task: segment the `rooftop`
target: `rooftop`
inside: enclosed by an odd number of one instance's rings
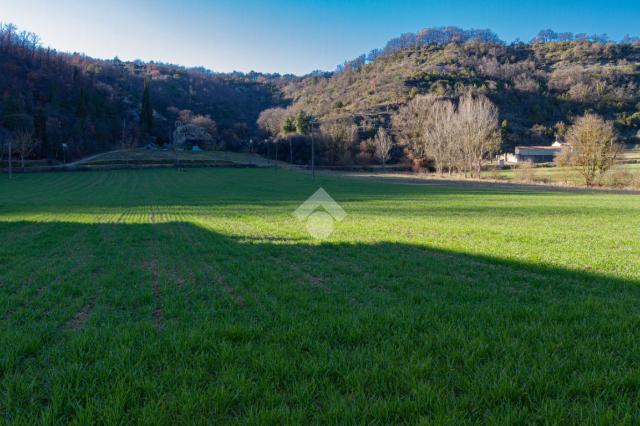
[[[563,148],[560,146],[518,146],[514,149],[519,150],[542,151],[551,151],[549,150],[555,151],[559,151]]]

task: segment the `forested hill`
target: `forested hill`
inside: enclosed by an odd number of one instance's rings
[[[640,40],[632,38],[612,43],[603,36],[589,36],[545,31],[528,43],[505,43],[489,30],[462,30],[454,27],[430,29],[402,35],[385,46],[339,66],[335,72],[317,72],[301,77],[248,73],[219,74],[203,69],[190,69],[170,64],[99,60],[78,54],[60,53],[40,46],[37,35],[19,31],[12,25],[0,25],[0,144],[24,130],[38,145],[28,156],[32,158],[60,158],[63,144],[68,147],[67,157],[78,157],[124,146],[139,146],[150,142],[167,143],[177,120],[205,127],[218,149],[245,149],[251,137],[271,135],[278,139],[284,119],[304,111],[316,117],[320,124],[332,123],[335,135],[350,134],[347,149],[355,159],[360,148],[359,141],[372,137],[378,127],[388,127],[394,113],[418,94],[435,93],[438,97],[455,99],[467,91],[486,94],[499,110],[504,147],[548,143],[578,116],[587,111],[594,111],[613,121],[623,141],[637,141],[640,128]],[[274,107],[288,107],[278,113],[278,124],[267,132],[262,132],[255,124],[261,112]],[[148,102],[142,102],[146,91]]]
[[[394,111],[418,94],[432,93],[453,99],[467,90],[485,94],[498,106],[504,130],[504,144],[506,148],[518,144],[527,145],[550,142],[559,128],[572,122],[575,117],[590,109],[614,121],[623,140],[631,140],[638,132],[640,124],[640,43],[637,38],[627,38],[620,42],[610,42],[603,36],[559,34],[546,30],[529,43],[506,44],[487,31],[466,33],[461,30],[452,31],[433,29],[414,34],[407,34],[391,42],[383,49],[373,51],[341,66],[338,72],[330,75],[318,75],[290,83],[283,89],[292,102],[291,114],[302,109],[323,121],[354,122],[362,129],[374,129],[381,124],[387,124]]]
[[[280,81],[283,77],[253,73],[218,74],[202,69],[188,69],[173,65],[112,60],[97,60],[83,55],[62,53],[40,47],[36,34],[17,31],[13,25],[1,25],[0,30],[0,138],[6,138],[13,133],[27,128],[40,142],[32,157],[59,158],[62,144],[68,145],[68,156],[76,157],[119,147],[124,143],[130,145],[141,144],[150,139],[160,143],[168,142],[176,120],[194,121],[207,126],[220,148],[233,148],[243,144],[249,135],[256,132],[256,120],[261,110],[280,104],[282,100],[278,89],[270,82],[274,79]],[[153,116],[151,139],[143,137],[141,113],[145,79],[148,80]]]

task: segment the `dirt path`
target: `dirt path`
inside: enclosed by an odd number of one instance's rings
[[[97,158],[110,154],[119,152],[124,150],[118,149],[120,150],[115,150],[101,153],[97,154],[77,160],[71,163],[68,163],[64,166],[69,167],[73,167],[81,165],[84,163],[89,162]]]

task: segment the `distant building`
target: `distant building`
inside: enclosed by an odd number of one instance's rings
[[[514,153],[505,153],[497,157],[498,161],[507,164],[515,164],[523,162],[541,163],[552,162],[561,151],[566,144],[556,140],[551,146],[517,146]]]
[[[177,121],[175,130],[173,134],[173,144],[176,149],[185,149],[189,150],[196,146],[200,149],[202,147],[207,147],[211,145],[213,141],[212,137],[205,128],[191,124],[183,124]]]
[[[557,141],[556,141],[550,146],[517,146],[514,153],[505,153],[495,157],[501,167],[506,164],[515,164],[523,162],[542,163],[549,162],[553,162],[555,158],[567,144]]]
[[[515,162],[526,162],[539,163],[552,162],[557,155],[562,151],[562,144],[558,143],[551,146],[519,146],[515,148]]]

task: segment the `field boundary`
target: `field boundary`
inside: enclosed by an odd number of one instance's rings
[[[180,162],[180,164],[167,163],[133,164],[110,164],[100,165],[60,166],[32,167],[24,170],[16,169],[12,171],[14,174],[35,173],[64,172],[104,171],[133,169],[134,170],[144,169],[173,168],[271,168],[274,166],[265,166],[254,164],[231,163],[217,164],[212,163],[198,164],[193,164]],[[8,169],[2,169],[2,173],[8,173]]]
[[[390,174],[337,172],[321,169],[318,171],[321,176],[332,177],[343,177],[353,179],[376,181],[385,183],[409,185],[416,185],[448,187],[467,189],[496,189],[562,192],[589,193],[596,193],[638,195],[640,194],[640,190],[631,188],[587,187],[542,183],[532,183],[510,182],[487,179],[481,179],[463,178],[457,179],[454,177],[441,178],[436,176],[415,174],[402,174],[398,173]]]

